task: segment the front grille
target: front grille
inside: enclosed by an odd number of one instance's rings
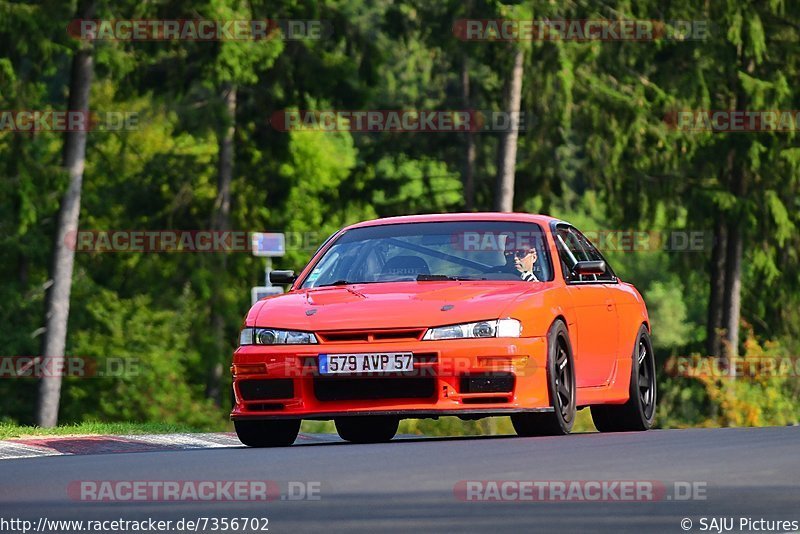
[[[388,399],[427,399],[433,397],[435,392],[435,379],[431,378],[410,377],[352,378],[326,378],[314,378],[314,393],[319,401],[371,400]]]
[[[238,382],[239,390],[243,400],[250,401],[280,399],[289,399],[294,397],[294,385],[292,379],[259,379],[257,380],[243,380]]]
[[[476,393],[504,393],[513,391],[515,379],[513,373],[484,373],[480,374],[462,375],[460,382],[460,392],[463,394]]]
[[[322,343],[366,343],[380,341],[419,341],[424,334],[425,329],[397,329],[349,330],[329,331],[315,332]]]

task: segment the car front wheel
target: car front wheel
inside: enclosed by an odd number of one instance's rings
[[[512,423],[517,434],[522,437],[553,435],[565,435],[571,431],[576,414],[574,366],[572,352],[566,325],[561,320],[557,320],[551,327],[548,336],[548,362],[547,373],[549,393],[552,408],[552,412],[540,412],[515,414],[511,416]]]
[[[279,447],[292,445],[298,435],[301,423],[301,419],[290,419],[286,420],[238,420],[234,421],[235,430],[240,441],[245,445],[252,447]]]
[[[337,432],[342,439],[348,441],[355,443],[378,443],[390,441],[396,434],[399,424],[399,419],[394,417],[384,416],[352,416],[334,419]]]
[[[639,331],[632,356],[632,367],[630,383],[630,398],[625,404],[615,405],[595,405],[591,407],[592,418],[597,429],[602,432],[645,431],[651,428],[655,416],[656,400],[656,378],[654,354],[649,334],[647,329],[643,324]]]

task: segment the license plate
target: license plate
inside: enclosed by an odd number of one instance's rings
[[[392,352],[388,353],[366,353],[344,354],[319,354],[319,372],[323,375],[341,374],[380,373],[403,372],[413,371],[413,354],[409,352]]]

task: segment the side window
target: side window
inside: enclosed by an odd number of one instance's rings
[[[559,225],[556,230],[556,242],[566,281],[578,281],[585,282],[596,281],[601,282],[610,281],[614,281],[615,277],[609,266],[609,271],[603,275],[587,275],[581,276],[580,280],[572,280],[570,274],[575,264],[579,261],[594,261],[598,260],[605,261],[599,251],[590,243],[586,237],[574,228],[564,225]]]
[[[578,241],[586,252],[589,260],[594,261],[605,261],[607,269],[606,273],[602,275],[598,275],[594,278],[599,281],[615,281],[616,278],[611,267],[599,251],[584,235],[574,228],[570,228],[572,234],[573,233]]]

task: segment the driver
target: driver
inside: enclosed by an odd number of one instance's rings
[[[516,248],[512,240],[508,239],[505,244],[504,256],[506,262],[505,267],[510,272],[512,268],[519,273],[522,280],[527,281],[539,281],[533,271],[534,265],[538,258],[537,249],[532,244],[521,249]]]

